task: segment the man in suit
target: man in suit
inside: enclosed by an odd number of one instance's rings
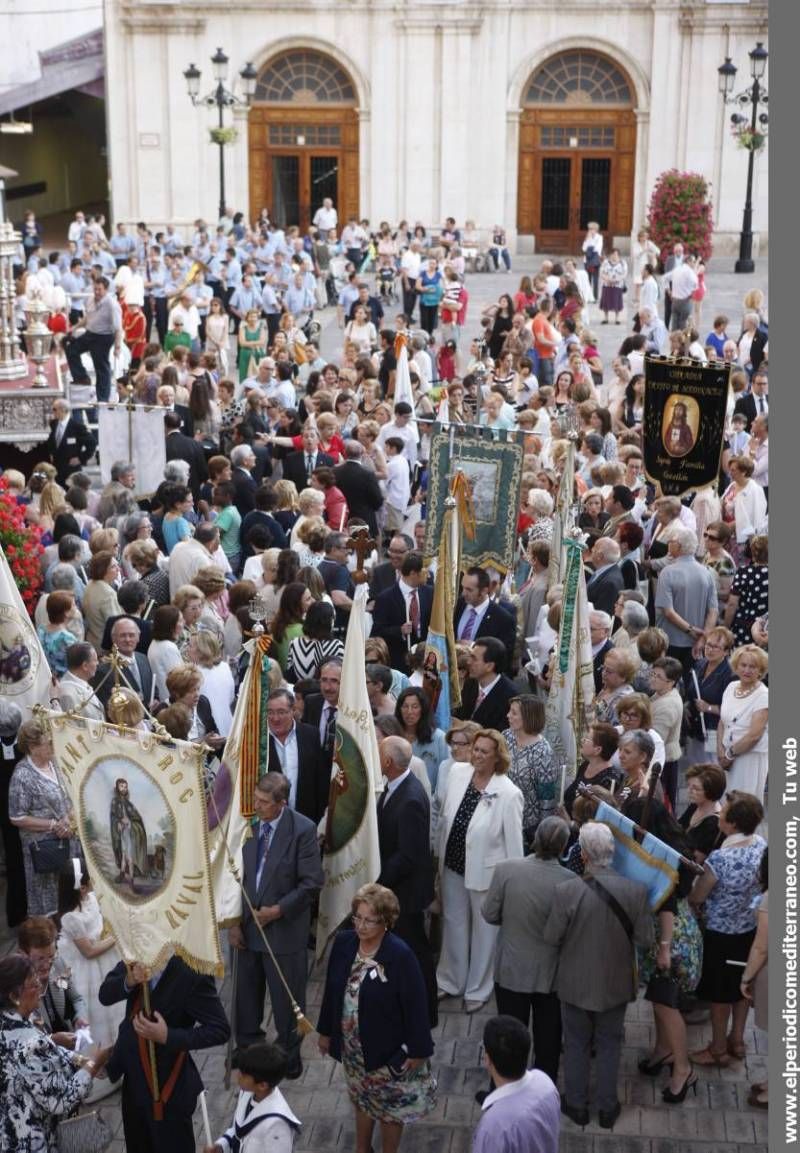
[[[515,685],[503,672],[508,657],[503,642],[493,637],[484,637],[474,643],[469,659],[468,676],[463,687],[461,707],[453,714],[464,720],[472,720],[484,728],[491,728],[502,732],[507,726],[508,705],[511,699],[518,695]]]
[[[611,638],[611,632],[613,625],[613,615],[600,610],[595,610],[589,612],[589,627],[593,658],[593,673],[595,685],[595,691],[599,693],[603,688],[602,671],[606,654],[614,648]]]
[[[612,490],[604,500],[604,509],[609,515],[609,519],[603,527],[601,537],[613,537],[620,524],[634,521],[632,513],[635,503],[634,493],[625,485],[619,484],[613,486]]]
[[[383,638],[388,646],[391,666],[399,671],[407,667],[408,655],[415,645],[427,637],[433,601],[433,588],[424,583],[424,568],[421,554],[413,552],[405,556],[400,569],[400,579],[391,587],[377,597],[374,604],[372,635]]]
[[[414,549],[414,541],[406,534],[396,533],[390,538],[387,553],[389,559],[377,565],[370,571],[369,590],[370,605],[376,598],[381,593],[392,587],[400,578],[400,571],[402,563],[407,554]]]
[[[334,459],[328,454],[319,451],[319,436],[316,428],[306,425],[302,433],[302,449],[288,454],[283,463],[283,478],[294,482],[298,492],[310,486],[311,478],[315,468],[323,466],[333,467],[335,463]]]
[[[338,711],[338,702],[342,665],[341,660],[331,659],[321,666],[319,675],[320,693],[311,694],[305,698],[303,715],[305,723],[316,728],[319,735],[325,769],[328,779],[330,778],[334,747],[335,728]]]
[[[454,610],[454,626],[456,639],[471,642],[483,637],[493,637],[501,640],[509,657],[514,653],[516,640],[516,621],[514,616],[499,603],[492,602],[490,598],[491,578],[487,570],[473,565],[462,577],[460,597]]]
[[[557,886],[543,935],[545,942],[558,949],[556,991],[561,1002],[564,1037],[565,1094],[561,1110],[581,1127],[589,1123],[588,1096],[592,1044],[596,1048],[597,1101],[599,1126],[611,1129],[621,1110],[617,1089],[618,1072],[627,1003],[637,998],[636,947],[647,949],[653,942],[653,919],[645,886],[622,877],[610,868],[616,845],[609,826],[589,821],[580,831],[579,840],[587,877],[574,877]]]
[[[111,630],[111,641],[117,648],[122,666],[120,671],[122,682],[129,687],[140,697],[147,709],[153,704],[154,684],[151,667],[146,657],[137,650],[140,634],[140,630],[133,618],[125,616],[118,619]],[[97,696],[106,710],[113,690],[115,680],[109,660],[105,659],[99,665],[92,682]]]
[[[200,487],[208,478],[208,473],[205,455],[199,442],[181,432],[181,418],[178,413],[172,411],[165,413],[164,422],[166,441],[166,460],[182,460],[189,464],[190,469],[188,482],[196,503],[199,499]]]
[[[231,1030],[212,977],[199,974],[174,955],[160,972],[151,973],[138,963],[129,968],[121,961],[106,975],[98,994],[100,1004],[111,1005],[126,1000],[126,1016],[122,1023],[106,1071],[112,1083],[122,1078],[122,1115],[126,1149],[144,1153],[194,1153],[195,1147],[192,1118],[203,1083],[190,1052],[213,1048],[226,1043]],[[140,1042],[154,1041],[158,1081],[163,1100],[163,1119],[155,1121],[147,1051]],[[143,1011],[141,985],[149,982],[151,1011],[149,1018]]]
[[[602,611],[613,617],[617,596],[624,586],[624,578],[619,565],[620,555],[620,547],[615,539],[601,537],[596,540],[591,553],[594,570],[587,582],[587,598],[596,610]]]
[[[344,446],[345,461],[334,469],[336,484],[344,495],[351,517],[364,520],[368,526],[372,537],[378,533],[377,512],[383,504],[383,497],[375,472],[363,466],[364,448],[360,442],[354,439],[347,439]]]
[[[256,456],[251,446],[247,444],[238,444],[231,450],[231,460],[232,468],[231,479],[235,490],[234,503],[242,518],[255,510],[255,496],[258,486],[252,474],[252,470],[256,467]]]
[[[557,1082],[561,1045],[561,1021],[560,1004],[554,989],[558,955],[556,949],[543,941],[543,931],[552,907],[556,887],[569,879],[568,871],[558,863],[569,839],[569,825],[559,817],[545,817],[538,826],[534,838],[534,854],[521,859],[502,862],[496,866],[482,906],[482,915],[489,924],[500,926],[495,955],[495,990],[498,1012],[517,1018],[527,1027],[532,1013],[536,1066]]]
[[[377,804],[381,869],[377,883],[391,889],[398,898],[401,912],[393,931],[408,944],[419,961],[425,982],[431,1026],[436,1026],[438,1019],[436,975],[434,957],[425,928],[424,914],[434,897],[433,869],[430,848],[430,804],[424,789],[411,770],[412,748],[409,742],[398,736],[388,736],[381,741],[379,747],[381,768],[388,783]]]
[[[288,807],[291,780],[283,773],[269,772],[260,778],[254,790],[254,809],[259,822],[253,837],[244,842],[242,858],[245,890],[248,900],[243,903],[242,922],[229,930],[230,944],[240,951],[236,1001],[237,1043],[240,1048],[265,1040],[261,1025],[264,1014],[264,996],[268,988],[279,1042],[287,1055],[289,1080],[298,1078],[302,1072],[300,1053],[301,1038],[297,1033],[294,1012],[258,928],[263,929],[280,969],[300,1009],[304,1011],[308,965],[307,950],[311,921],[311,906],[324,881],[315,823]]]
[[[267,703],[267,717],[269,737],[268,767],[270,772],[285,774],[290,783],[289,806],[317,824],[324,813],[328,800],[330,781],[330,766],[326,767],[318,729],[312,725],[294,721],[292,693],[285,689],[275,689],[269,695]]]
[[[742,395],[735,401],[734,414],[742,413],[747,418],[747,432],[751,431],[752,422],[757,416],[768,415],[769,410],[768,387],[768,378],[765,372],[756,372],[752,377],[751,391]]]
[[[78,710],[82,716],[89,719],[102,721],[106,719],[104,707],[93,691],[91,683],[98,667],[98,658],[94,647],[87,642],[80,641],[71,645],[66,649],[67,671],[60,679],[58,695],[62,711],[67,712]]]
[[[70,404],[65,399],[57,398],[52,407],[53,418],[50,423],[50,432],[46,446],[50,459],[57,469],[57,482],[64,487],[70,474],[82,468],[95,452],[97,445],[95,438],[88,426],[84,422],[73,418]]]

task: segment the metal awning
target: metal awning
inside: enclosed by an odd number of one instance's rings
[[[20,85],[0,93],[0,115],[5,115],[73,89],[81,89],[104,79],[105,71],[103,32],[101,28],[93,32],[66,42],[39,55],[42,69],[41,76],[31,83]]]

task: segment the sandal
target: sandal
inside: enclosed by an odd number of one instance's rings
[[[732,1057],[738,1060],[743,1060],[746,1055],[746,1049],[744,1044],[734,1044],[729,1038],[727,1041],[727,1053]]]
[[[690,1054],[690,1061],[694,1064],[702,1066],[706,1066],[727,1067],[730,1063],[730,1056],[726,1050],[721,1053],[715,1053],[709,1046],[695,1053]]]

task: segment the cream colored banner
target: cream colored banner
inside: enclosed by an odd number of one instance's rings
[[[124,729],[81,718],[49,713],[56,760],[75,813],[79,835],[100,908],[115,936],[124,961],[137,961],[155,970],[162,968],[173,953],[179,954],[195,971],[219,975],[223,972],[210,880],[208,835],[201,752],[191,743],[164,739],[149,732]]]

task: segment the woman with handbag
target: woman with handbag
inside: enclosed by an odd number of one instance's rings
[[[100,1050],[89,1060],[59,1046],[33,1023],[32,1016],[40,1003],[41,985],[32,961],[26,955],[15,953],[0,960],[0,1153],[55,1153],[66,1148],[91,1153],[100,1153],[111,1143],[112,1132],[96,1114],[92,1113],[70,1120],[64,1120],[89,1094],[96,1076],[104,1068],[113,1047]]]
[[[9,794],[9,818],[20,831],[24,860],[28,915],[47,915],[58,908],[58,875],[80,851],[79,841],[73,834],[73,814],[53,760],[52,740],[44,724],[33,718],[20,725],[17,741],[18,749],[23,755],[12,776]]]

